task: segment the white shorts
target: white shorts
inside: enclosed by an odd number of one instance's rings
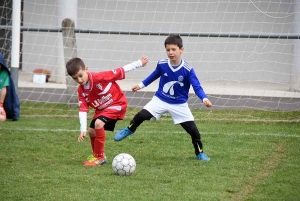
[[[170,104],[163,101],[158,98],[159,97],[154,96],[151,101],[146,104],[144,108],[145,109],[151,113],[154,117],[156,121],[157,120],[161,117],[161,115],[167,112],[170,114],[173,120],[174,124],[178,124],[189,121],[194,121],[194,118],[189,108],[187,103],[179,104]]]

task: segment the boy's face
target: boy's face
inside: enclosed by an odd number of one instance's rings
[[[89,82],[88,71],[88,67],[84,67],[86,68],[84,70],[80,69],[75,75],[71,76],[75,82],[76,82],[81,85],[84,85],[88,83]]]
[[[171,64],[175,65],[179,65],[179,64],[181,60],[181,55],[184,49],[183,47],[181,48],[180,49],[177,45],[173,44],[167,44],[165,48],[166,50],[167,55],[170,60]]]

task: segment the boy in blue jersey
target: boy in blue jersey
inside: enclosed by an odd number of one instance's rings
[[[171,116],[175,124],[180,124],[191,137],[194,148],[195,149],[196,159],[200,160],[209,161],[210,159],[203,151],[203,146],[200,134],[194,121],[194,118],[187,104],[190,86],[191,84],[196,94],[203,102],[207,107],[211,107],[212,103],[208,99],[199,81],[193,68],[185,61],[181,59],[181,55],[184,51],[182,39],[179,35],[169,35],[164,43],[168,59],[158,61],[156,69],[144,80],[138,85],[133,86],[132,91],[135,92],[147,86],[160,77],[159,87],[152,99],[141,111],[137,113],[131,121],[128,127],[118,132],[114,137],[114,141],[120,141],[124,139],[135,132],[138,126],[140,126],[143,121],[153,118],[158,120],[162,114],[168,112]]]

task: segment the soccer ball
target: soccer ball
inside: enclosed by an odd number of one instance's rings
[[[135,160],[130,154],[126,153],[121,153],[114,157],[112,164],[112,168],[115,174],[120,175],[130,175],[134,172],[136,168],[136,164]]]

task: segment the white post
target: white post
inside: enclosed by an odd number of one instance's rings
[[[58,0],[58,27],[62,28],[62,22],[65,18],[69,18],[73,19],[76,28],[77,22],[77,0]],[[66,84],[65,69],[65,62],[64,57],[63,42],[62,33],[59,33],[57,43],[57,66],[55,74],[57,83],[62,83]]]
[[[289,90],[292,91],[300,92],[300,39],[294,39],[295,43],[293,49],[292,65],[291,72],[291,77],[289,85]],[[299,8],[300,10],[300,5],[297,0],[294,1],[294,6],[293,6],[295,14],[293,24],[294,22],[294,32],[296,35],[300,35],[300,15]]]
[[[11,60],[11,68],[10,70],[12,79],[13,79],[15,86],[17,92],[18,90],[18,76],[20,53],[20,32],[21,12],[21,0],[14,0],[13,2],[12,21],[12,41]]]

